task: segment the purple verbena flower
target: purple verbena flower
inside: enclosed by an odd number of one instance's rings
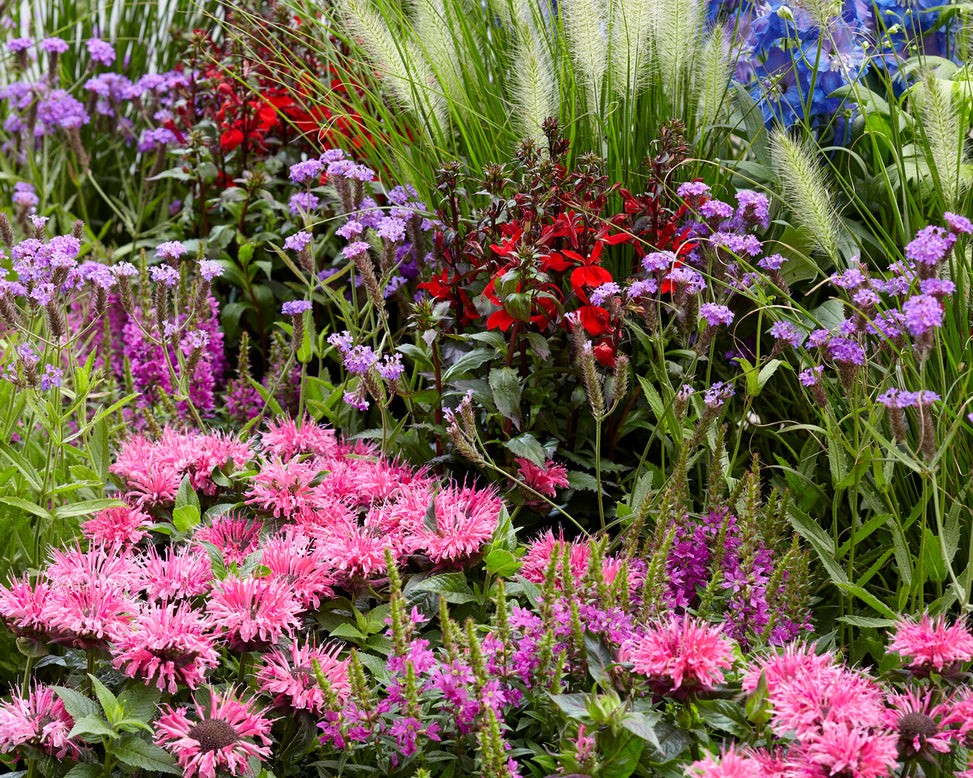
[[[389,217],[385,217],[380,220],[376,230],[378,236],[390,242],[395,243],[403,240],[405,236],[405,222],[399,219]]]
[[[921,337],[931,330],[942,326],[943,316],[942,305],[936,297],[928,294],[920,294],[909,298],[902,304],[902,313],[904,314],[906,327],[913,337]]]
[[[948,254],[956,240],[956,235],[946,231],[942,228],[937,226],[927,226],[917,233],[915,239],[906,246],[906,257],[911,261],[931,266],[935,266],[941,263]]]
[[[714,327],[721,324],[730,325],[734,319],[734,314],[727,306],[711,303],[705,303],[700,306],[700,316],[706,321],[709,326]]]
[[[798,375],[798,379],[801,384],[806,387],[811,387],[816,385],[823,371],[823,366],[815,366],[801,371]]]
[[[836,362],[860,366],[864,364],[865,358],[865,350],[856,342],[847,338],[840,337],[836,337],[831,339],[828,345],[832,359]]]
[[[110,66],[116,60],[116,53],[111,44],[96,38],[87,40],[86,44],[91,60],[106,66]]]
[[[299,316],[312,308],[312,302],[305,300],[294,300],[283,303],[282,308],[282,313],[291,316]]]
[[[291,196],[288,203],[289,213],[293,216],[299,216],[303,214],[308,213],[316,209],[320,203],[320,199],[312,193],[304,192],[300,192]]]
[[[59,37],[50,37],[41,41],[39,45],[41,49],[49,53],[58,54],[66,52],[69,47],[68,43]]]
[[[164,259],[178,260],[181,256],[187,252],[186,248],[180,241],[169,241],[161,244],[156,248],[155,256]]]
[[[311,182],[316,183],[318,182],[324,170],[325,164],[319,159],[311,159],[292,165],[289,170],[289,175],[292,182],[299,184]]]
[[[730,384],[723,382],[716,382],[705,392],[704,399],[705,405],[711,409],[716,409],[721,407],[727,399],[734,395],[734,388]]]
[[[795,348],[799,348],[803,342],[804,338],[804,334],[792,323],[787,321],[777,321],[770,328],[770,334],[777,340],[783,342],[788,343]]]
[[[703,182],[699,181],[686,182],[680,185],[677,190],[677,196],[684,198],[699,198],[708,196],[711,190],[709,186]]]
[[[621,290],[618,284],[614,282],[605,282],[593,290],[589,296],[589,300],[593,305],[602,306],[607,299],[621,294]]]
[[[973,223],[969,218],[946,211],[943,215],[950,231],[954,233],[960,233],[969,234],[973,233]]]
[[[199,264],[199,271],[202,278],[211,283],[215,277],[223,276],[224,268],[220,262],[213,260],[201,260]]]
[[[311,233],[305,231],[301,231],[292,235],[285,239],[284,246],[285,249],[297,252],[301,252],[308,246],[312,239]]]
[[[167,265],[149,267],[148,271],[152,281],[171,288],[177,285],[180,279],[179,271]]]

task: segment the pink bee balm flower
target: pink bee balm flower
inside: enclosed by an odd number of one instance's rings
[[[192,597],[208,593],[213,579],[211,563],[207,553],[198,547],[182,546],[168,552],[167,556],[160,556],[155,547],[151,547],[143,559],[143,588],[150,600],[173,600]]]
[[[526,458],[519,457],[514,460],[518,467],[520,479],[529,486],[538,492],[552,498],[556,497],[556,491],[558,487],[568,487],[569,483],[566,468],[552,460],[547,460],[543,469]]]
[[[269,569],[269,577],[280,580],[290,587],[302,606],[307,609],[319,607],[321,598],[333,596],[332,584],[335,576],[335,568],[332,560],[307,537],[294,532],[275,536],[264,542],[261,564]]]
[[[252,757],[261,760],[269,756],[271,740],[268,736],[272,722],[242,702],[234,698],[232,690],[227,690],[220,696],[210,688],[208,706],[195,702],[195,721],[189,718],[190,708],[174,709],[168,706],[163,707],[163,714],[156,724],[156,744],[163,746],[173,754],[184,771],[184,778],[216,778],[217,771],[224,771],[233,776],[252,775],[249,762]]]
[[[325,426],[316,424],[306,417],[300,427],[294,419],[282,418],[268,423],[268,429],[261,437],[264,451],[285,461],[302,454],[324,456],[336,453],[338,449],[335,431]]]
[[[751,663],[744,672],[742,679],[742,689],[749,693],[757,689],[761,675],[765,676],[768,695],[773,698],[782,687],[798,677],[806,674],[816,678],[828,677],[833,678],[839,677],[842,671],[835,663],[832,655],[828,653],[819,655],[815,653],[813,646],[802,643],[792,643],[778,653],[772,653]]]
[[[206,669],[219,665],[219,657],[202,615],[183,602],[178,605],[168,604],[146,606],[137,619],[131,632],[119,641],[114,650],[113,664],[128,676],[144,678],[147,686],[154,677],[158,690],[175,694],[181,684],[195,690],[201,683]]]
[[[973,656],[973,637],[964,623],[960,622],[947,626],[943,615],[931,620],[927,614],[923,614],[917,622],[907,618],[902,619],[895,625],[895,633],[889,644],[889,649],[910,660],[908,667],[915,673],[926,675],[933,671],[940,673],[954,669],[957,664],[971,660]]]
[[[319,546],[327,556],[333,560],[338,573],[339,580],[345,584],[366,580],[385,571],[385,548],[395,549],[400,542],[397,538],[375,533],[359,525],[354,520],[340,515],[330,526],[320,525],[306,528],[309,533],[321,540]]]
[[[35,685],[29,696],[25,698],[16,690],[10,701],[0,704],[0,751],[5,753],[23,748],[40,751],[59,760],[68,757],[73,761],[78,758],[80,751],[68,736],[75,723],[51,687]]]
[[[288,518],[295,519],[323,505],[320,487],[313,483],[319,473],[319,468],[313,463],[293,460],[287,463],[278,460],[264,463],[259,472],[254,478],[246,502],[272,514],[277,518]]]
[[[85,650],[96,648],[102,649],[119,640],[128,632],[132,615],[137,612],[138,606],[125,592],[108,582],[98,581],[86,586],[74,588],[52,587],[45,603],[42,616],[48,630],[58,636],[52,642],[64,643]]]
[[[239,578],[230,576],[221,581],[212,594],[207,606],[210,622],[221,629],[234,648],[245,651],[266,648],[277,643],[282,636],[291,634],[300,626],[299,615],[303,608],[294,595],[289,585],[282,581],[262,578]]]
[[[234,516],[232,513],[217,517],[210,526],[198,529],[193,538],[196,543],[204,542],[212,544],[220,551],[227,566],[233,563],[240,564],[258,548],[262,523],[255,520],[248,520]]]
[[[805,746],[802,755],[806,760],[823,768],[821,776],[852,776],[856,778],[881,778],[890,774],[897,765],[897,734],[886,731],[876,731],[846,723],[826,722],[820,734]]]
[[[12,578],[8,586],[0,586],[0,618],[8,629],[19,637],[26,637],[47,641],[47,629],[43,614],[49,591],[49,584],[45,578],[39,577],[34,585],[30,584],[29,579],[25,576],[23,580]]]
[[[112,548],[128,545],[135,545],[148,534],[142,527],[152,522],[152,518],[138,509],[127,506],[122,506],[104,509],[93,518],[83,523],[82,528],[83,534],[95,543]]]
[[[84,552],[78,547],[61,550],[55,548],[51,553],[51,559],[45,572],[48,579],[57,587],[81,587],[98,583],[108,584],[123,589],[129,589],[137,586],[140,579],[140,570],[130,553],[120,553],[100,546],[96,546]]]
[[[894,695],[889,700],[893,707],[888,712],[888,725],[898,732],[898,753],[902,759],[935,758],[936,753],[949,753],[957,743],[962,742],[965,734],[962,727],[957,730],[954,725],[965,723],[965,716],[952,712],[949,703],[934,704],[931,691],[921,694],[913,690],[909,690],[902,694]]]
[[[732,744],[727,750],[720,755],[718,760],[709,755],[693,763],[686,771],[687,775],[702,778],[769,778],[768,774],[757,760],[749,756],[736,752]]]
[[[660,694],[672,696],[685,696],[700,690],[707,690],[724,681],[724,670],[733,666],[733,642],[718,629],[685,614],[682,619],[676,619],[647,631],[644,635],[628,640],[621,648],[619,661],[632,663],[634,672],[648,677],[652,688]]]
[[[491,538],[496,528],[502,503],[495,491],[450,485],[443,488],[434,498],[434,507],[436,518],[436,528],[434,532],[423,525],[417,532],[417,539],[430,558],[437,562],[449,561],[453,562],[472,556]]]
[[[306,710],[319,715],[325,706],[325,698],[314,671],[315,660],[334,693],[340,698],[346,697],[350,690],[350,683],[347,677],[348,660],[339,660],[335,657],[341,647],[320,648],[308,643],[301,646],[295,639],[289,649],[274,649],[264,656],[264,664],[258,671],[256,676],[262,692],[275,697],[275,704],[284,705],[297,710]]]

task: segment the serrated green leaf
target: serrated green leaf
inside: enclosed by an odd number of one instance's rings
[[[100,778],[103,772],[103,765],[80,763],[76,765],[64,775],[64,778]]]
[[[134,682],[118,696],[118,701],[124,712],[125,716],[148,722],[153,719],[163,692],[154,686]]]
[[[510,367],[493,368],[489,374],[489,384],[492,390],[494,403],[502,416],[511,420],[519,431],[521,425],[521,413],[520,409],[521,389],[519,373]]]
[[[448,603],[459,604],[476,601],[476,597],[470,588],[465,574],[459,572],[436,575],[419,582],[414,588],[418,590],[440,594]]]
[[[172,756],[165,750],[134,735],[125,735],[117,741],[112,749],[113,754],[121,761],[130,766],[143,770],[164,772],[169,774],[182,775],[183,771],[176,765]]]
[[[504,443],[504,446],[516,456],[525,458],[543,469],[546,463],[546,452],[534,436],[528,433],[523,434]]]
[[[96,715],[89,715],[76,720],[74,726],[70,732],[69,737],[78,737],[87,742],[100,741],[103,736],[112,739],[118,738],[118,732],[114,729],[102,718]]]
[[[89,673],[88,675],[97,698],[108,720],[113,723],[118,716],[119,708],[117,697],[100,681],[93,675]]]
[[[54,686],[53,689],[63,703],[65,708],[72,718],[76,721],[86,716],[99,715],[100,711],[98,704],[94,701],[77,691],[66,687]]]
[[[588,711],[586,695],[578,693],[572,694],[559,694],[557,695],[549,694],[549,696],[567,717],[579,721],[583,723],[591,721]]]
[[[489,553],[484,560],[485,568],[491,573],[503,577],[508,577],[515,574],[520,568],[521,564],[511,552],[502,548],[496,548]]]

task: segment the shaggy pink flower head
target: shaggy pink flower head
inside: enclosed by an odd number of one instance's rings
[[[129,631],[132,615],[138,611],[138,605],[126,592],[106,581],[98,581],[88,585],[75,588],[52,586],[44,606],[41,617],[48,631],[56,636],[52,641],[87,650],[94,648],[102,649],[119,640]]]
[[[219,550],[227,567],[234,563],[239,565],[258,548],[262,526],[262,522],[252,519],[248,520],[230,513],[219,516],[209,526],[198,529],[195,533],[193,539],[195,543],[205,542],[213,545]]]
[[[813,646],[805,643],[792,643],[780,652],[775,652],[751,662],[742,676],[742,689],[750,694],[756,689],[760,681],[761,675],[765,676],[768,695],[773,699],[781,688],[800,676],[807,675],[820,679],[839,677],[842,670],[834,661],[832,654],[828,653],[819,655],[815,653]]]
[[[733,666],[733,641],[722,634],[720,630],[686,614],[680,619],[676,619],[647,631],[644,635],[631,639],[621,646],[619,661],[631,663],[635,672],[648,678],[653,690],[662,695],[681,697],[712,688],[725,680],[723,671]]]
[[[423,525],[416,532],[417,543],[433,561],[440,562],[455,562],[472,556],[490,539],[496,529],[502,504],[498,496],[493,490],[459,486],[452,484],[443,488],[433,499],[436,522],[435,531]]]
[[[202,682],[205,671],[219,664],[219,656],[215,649],[213,639],[201,614],[193,610],[186,601],[175,606],[171,604],[145,606],[136,621],[133,630],[115,645],[113,664],[130,678],[143,677],[147,686],[155,678],[158,690],[175,694],[181,684],[195,690]]]
[[[12,578],[8,586],[0,586],[0,617],[7,628],[17,636],[46,641],[48,637],[46,623],[43,614],[49,591],[49,583],[41,575],[33,586],[26,574],[23,579]]]
[[[911,689],[902,694],[893,695],[888,699],[892,706],[888,711],[888,726],[898,733],[898,752],[901,758],[934,758],[937,753],[949,753],[957,743],[964,741],[965,716],[953,711],[950,702],[936,703],[931,690],[923,694]],[[958,724],[961,728],[953,728]]]
[[[29,696],[25,698],[15,690],[10,701],[0,704],[0,751],[6,753],[15,749],[27,748],[36,749],[59,760],[69,757],[72,761],[78,758],[80,750],[68,737],[75,723],[51,687],[35,685]]]
[[[288,527],[285,532],[267,539],[262,547],[261,564],[269,569],[269,577],[280,580],[292,589],[294,594],[305,609],[320,607],[321,597],[333,597],[332,585],[335,577],[334,561],[313,543],[312,539]]]
[[[518,457],[514,460],[518,468],[520,480],[537,491],[551,498],[556,497],[557,487],[568,487],[569,483],[566,468],[553,460],[547,460],[543,469],[526,458]]]
[[[174,600],[184,598],[189,598],[209,592],[213,578],[211,563],[209,557],[205,551],[197,546],[184,545],[170,550],[166,556],[161,556],[153,546],[143,558],[143,573],[142,586],[150,600]]]
[[[310,461],[303,462],[294,460],[285,463],[278,460],[262,463],[260,470],[253,480],[245,502],[254,505],[278,518],[296,519],[305,513],[317,509],[323,505],[322,493],[321,487],[314,483],[320,471],[319,466]]]
[[[924,614],[916,621],[904,617],[895,625],[895,633],[889,644],[889,649],[909,660],[908,667],[915,673],[927,675],[931,672],[941,673],[945,670],[951,671],[960,663],[968,661],[973,657],[973,637],[962,621],[947,626],[943,615],[930,620],[928,614]]]
[[[282,636],[291,634],[300,627],[299,614],[304,610],[288,585],[279,579],[255,578],[241,578],[230,576],[221,581],[214,590],[207,605],[210,623],[221,629],[234,648],[246,651],[264,649],[277,643]]]
[[[300,646],[295,639],[288,650],[276,648],[264,656],[264,664],[258,671],[256,676],[262,692],[274,697],[276,705],[289,707],[296,710],[306,710],[319,715],[325,706],[325,698],[314,671],[315,660],[323,675],[328,681],[333,692],[340,698],[346,697],[350,691],[350,683],[347,676],[348,660],[337,660],[340,645],[319,648],[309,643]]]
[[[897,765],[897,734],[886,731],[876,731],[846,723],[826,722],[818,736],[804,745],[803,757],[808,761],[822,768],[822,776],[852,776],[856,778],[881,778],[889,775]]]
[[[885,725],[887,719],[881,687],[871,678],[863,673],[842,669],[836,674],[827,671],[818,674],[804,673],[781,685],[769,698],[773,708],[771,725],[774,731],[782,736],[792,732],[801,742],[809,742],[819,737],[825,724],[836,724],[844,726],[878,729]]]
[[[337,454],[339,447],[334,430],[322,425],[315,424],[307,416],[299,427],[295,420],[288,418],[281,418],[268,423],[268,429],[261,437],[264,452],[286,461],[303,454],[318,456],[328,456]]]
[[[152,518],[139,509],[128,506],[121,506],[104,509],[93,518],[82,524],[83,534],[93,542],[111,548],[116,548],[127,545],[135,545],[148,534],[142,527],[152,522]]]
[[[215,690],[209,689],[209,705],[201,705],[198,698],[195,703],[195,720],[189,718],[190,708],[174,709],[168,706],[163,707],[163,714],[156,724],[156,743],[173,753],[184,772],[184,778],[215,778],[219,770],[234,776],[252,775],[249,763],[250,758],[265,759],[271,754],[269,733],[273,722],[234,697],[231,688],[218,697]]]
[[[686,775],[701,778],[764,778],[768,776],[758,761],[749,756],[736,752],[734,746],[730,745],[728,749],[717,759],[709,755],[687,767]]]

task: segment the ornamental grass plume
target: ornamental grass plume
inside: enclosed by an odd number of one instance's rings
[[[923,134],[925,142],[919,145],[933,174],[933,180],[945,205],[950,208],[957,204],[968,183],[961,170],[967,160],[966,147],[968,141],[965,128],[960,120],[960,111],[954,100],[954,86],[952,81],[938,78],[932,70],[927,70],[911,90],[911,98],[915,105],[918,118],[917,128]]]
[[[817,156],[810,145],[795,138],[784,130],[777,128],[770,133],[770,147],[781,190],[782,195],[798,225],[805,229],[817,246],[834,263],[839,262],[837,216],[827,186],[824,175],[817,161]]]
[[[249,761],[252,757],[261,760],[271,755],[269,731],[273,722],[255,711],[246,703],[237,699],[232,688],[219,695],[215,689],[209,688],[209,703],[200,703],[198,695],[193,708],[163,706],[162,715],[155,724],[156,734],[155,741],[174,755],[187,778],[216,778],[218,770],[236,776],[252,774]]]
[[[514,92],[517,107],[513,115],[519,126],[519,134],[534,141],[540,147],[544,146],[545,136],[542,126],[546,118],[558,114],[557,95],[557,76],[545,41],[534,31],[532,21],[528,20],[520,25],[516,43],[514,72],[517,83]]]

